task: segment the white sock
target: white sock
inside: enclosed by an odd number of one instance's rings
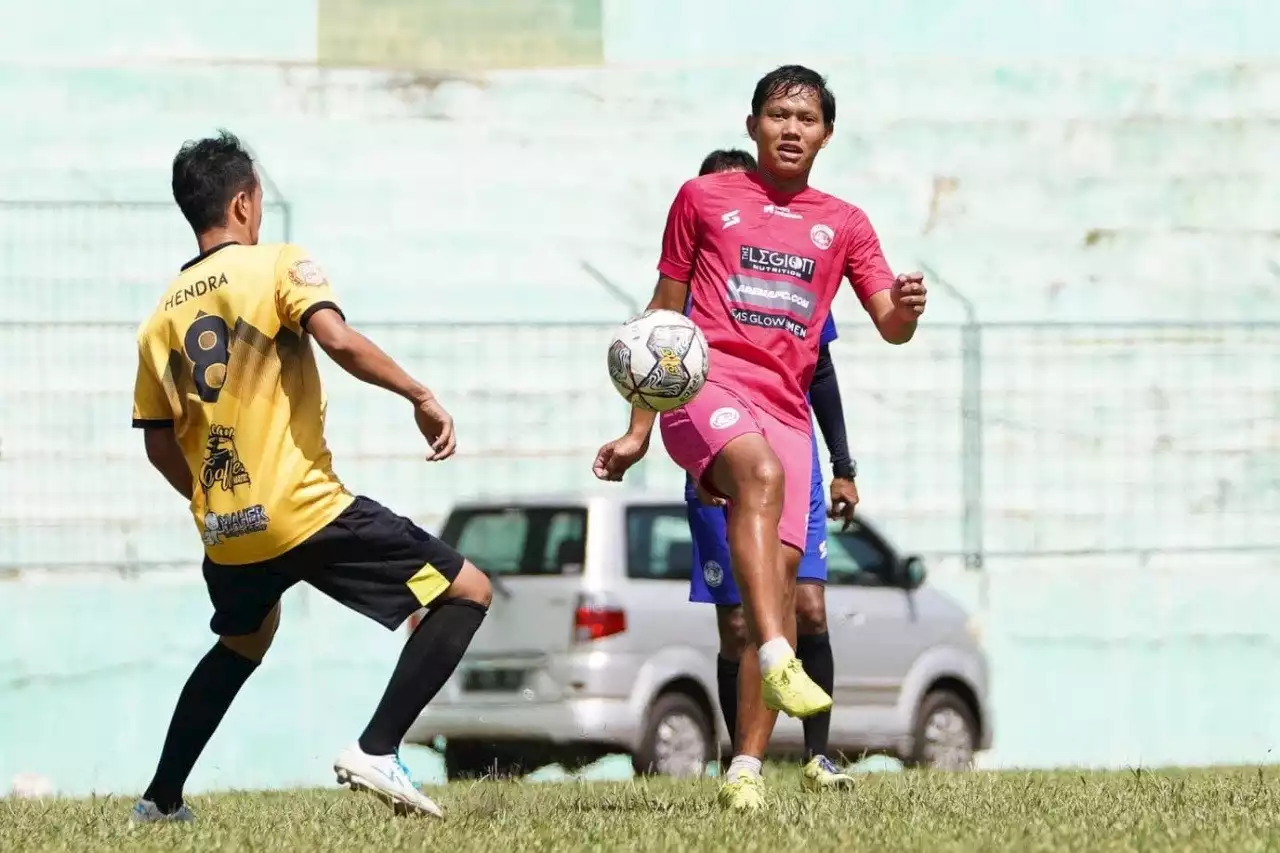
[[[735,755],[725,775],[727,780],[733,780],[745,775],[757,777],[761,777],[762,763],[761,759],[743,755]]]
[[[784,637],[778,637],[764,643],[759,647],[758,656],[761,673],[767,673],[784,664],[790,659],[795,657],[795,652]]]

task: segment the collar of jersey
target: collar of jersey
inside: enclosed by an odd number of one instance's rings
[[[181,271],[185,271],[209,257],[224,248],[234,245],[241,245],[235,241],[228,241],[212,247],[189,261],[181,267]]]

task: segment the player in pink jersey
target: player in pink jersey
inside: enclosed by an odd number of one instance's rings
[[[892,275],[868,218],[859,208],[810,187],[807,181],[816,155],[832,137],[836,103],[822,76],[802,66],[783,66],[763,77],[755,88],[746,130],[757,145],[758,171],[719,173],[693,179],[682,185],[669,211],[658,268],[660,276],[649,307],[687,312],[704,333],[712,351],[709,381],[689,405],[661,417],[663,440],[670,456],[707,492],[729,503],[727,528],[733,572],[741,593],[752,643],[741,662],[739,743],[719,798],[728,808],[751,809],[764,804],[760,766],[778,711],[800,718],[829,710],[832,698],[809,678],[795,655],[794,580],[805,547],[811,463],[811,430],[806,394],[816,364],[820,332],[842,279],[848,278],[883,339],[897,345],[912,339],[927,299],[921,274]],[[593,467],[598,478],[616,481],[647,452],[655,416],[634,408],[627,434],[601,447]]]

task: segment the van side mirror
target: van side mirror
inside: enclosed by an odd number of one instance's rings
[[[908,555],[900,561],[897,572],[899,584],[906,590],[914,590],[923,585],[927,574],[922,558],[917,555]]]

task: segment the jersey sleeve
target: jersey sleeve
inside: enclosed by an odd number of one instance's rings
[[[282,325],[299,332],[304,331],[307,322],[316,311],[329,308],[342,312],[332,288],[324,272],[301,247],[287,243],[282,249],[276,264],[275,276],[277,308]]]
[[[698,235],[697,187],[693,179],[682,184],[669,210],[662,241],[661,257],[657,268],[661,275],[687,284],[691,280]]]
[[[829,314],[821,330],[819,342],[820,346],[824,346],[830,344],[838,338],[837,330],[835,325],[833,316]]]
[[[850,233],[845,264],[845,274],[852,284],[859,299],[865,306],[873,294],[893,287],[894,277],[884,257],[878,236],[865,213],[854,207],[848,226]]]
[[[132,427],[142,429],[170,427],[174,425],[175,413],[160,373],[160,366],[167,362],[156,360],[156,347],[150,335],[144,332],[138,339],[138,362],[133,395]]]

